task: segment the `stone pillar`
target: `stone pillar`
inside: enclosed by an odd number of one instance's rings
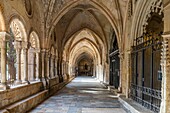
[[[131,73],[131,66],[132,68],[131,63],[131,50],[127,50],[126,55],[127,56],[126,59],[126,69],[125,69],[127,73],[126,80],[126,87],[127,85],[126,90],[126,98],[129,98],[130,96],[130,87],[131,83],[130,85],[131,81],[130,83],[131,79],[131,75],[130,77]]]
[[[119,92],[122,92],[122,82],[123,68],[123,63],[124,57],[123,56],[124,54],[123,53],[119,53],[120,62],[120,66],[119,77],[119,89],[118,87]]]
[[[21,41],[15,41],[14,44],[16,51],[16,55],[17,59],[16,57],[17,61],[16,60],[17,67],[16,71],[17,73],[17,77],[16,84],[21,84],[22,83],[21,80]]]
[[[40,59],[39,61],[40,57],[39,59],[40,55],[39,57],[39,52],[36,52],[36,80],[40,80],[40,72],[39,74],[40,67],[39,69],[40,65],[39,66]]]
[[[64,74],[64,62],[62,60],[61,67],[62,71],[61,72],[62,77]]]
[[[169,16],[170,12],[170,4],[168,0],[164,0],[163,3],[164,3],[163,7],[164,16],[163,21],[164,19],[164,35],[162,36],[163,38],[163,47],[161,55],[162,55],[161,58],[161,62],[162,78],[162,86],[161,91],[162,95],[161,93],[162,100],[161,102],[160,113],[170,113],[170,14]]]
[[[53,73],[54,71],[54,77],[56,77],[56,58],[54,57],[53,61],[54,59],[54,68]]]
[[[62,69],[62,60],[59,56],[58,63],[58,70],[59,78],[60,82],[63,82]]]
[[[46,71],[47,78],[50,78],[50,64],[49,60],[50,56],[47,51],[46,56],[46,65],[45,63],[46,67],[47,70]]]
[[[51,72],[50,77],[53,78],[54,76],[54,58],[55,58],[52,54],[51,57],[50,61],[51,60],[50,66],[51,64],[50,69],[50,74]]]
[[[68,66],[69,62],[67,60],[66,62],[66,74],[68,74]]]
[[[42,60],[41,58],[42,62],[41,66],[42,70],[41,68],[42,74],[42,78],[46,78],[45,73],[45,50],[42,50],[41,52],[41,56]]]
[[[55,76],[57,77],[58,76],[57,65],[58,58],[55,58]]]
[[[36,72],[35,74],[35,53],[33,51],[32,56],[32,60],[31,65],[32,63],[31,70],[31,76],[32,74],[31,78],[32,76],[31,80],[34,81],[35,81],[36,77],[35,78],[36,74],[35,76]]]
[[[7,58],[6,53],[6,42],[9,37],[10,39],[10,36],[5,32],[0,32],[1,46],[1,73],[2,81],[1,79],[0,89],[5,90],[10,88],[7,84],[6,68],[6,61],[7,60],[6,56]]]
[[[31,81],[35,81],[35,52],[34,48],[30,48],[28,54],[29,52],[28,63],[28,70],[29,80]]]
[[[169,52],[170,49],[168,45],[170,45],[170,34],[165,34],[167,35],[163,35],[163,49],[161,55],[162,55],[161,58],[161,62],[162,78],[162,86],[161,91],[162,95],[161,93],[162,100],[161,102],[160,113],[169,113],[170,111],[170,95],[169,97],[170,93],[170,58],[169,54],[170,50]]]
[[[23,48],[24,62],[24,76],[22,82],[23,83],[28,83],[29,85],[28,76],[28,49],[27,48]]]

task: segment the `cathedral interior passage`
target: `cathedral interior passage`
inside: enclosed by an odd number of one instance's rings
[[[0,0],[0,113],[170,113],[170,15],[170,0]]]

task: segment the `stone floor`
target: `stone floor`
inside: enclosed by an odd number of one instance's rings
[[[77,77],[70,83],[65,87],[53,96],[48,99],[31,111],[29,112],[32,113],[127,113],[121,106],[121,105],[117,99],[116,96],[113,95],[98,82],[93,78],[91,77]]]

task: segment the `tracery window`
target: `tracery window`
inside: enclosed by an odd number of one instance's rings
[[[35,37],[32,33],[30,36],[30,41],[31,47],[36,48],[36,44],[37,44]]]
[[[14,36],[16,40],[22,40],[22,35],[20,30],[19,27],[15,21],[13,21],[11,27],[12,32],[10,33],[13,33],[13,37]]]

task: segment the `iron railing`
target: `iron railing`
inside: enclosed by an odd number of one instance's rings
[[[131,84],[131,98],[140,104],[148,109],[149,109],[157,113],[160,111],[161,95],[161,91],[159,90],[148,88],[150,87],[139,86],[132,83]],[[148,98],[145,98],[146,97]]]

